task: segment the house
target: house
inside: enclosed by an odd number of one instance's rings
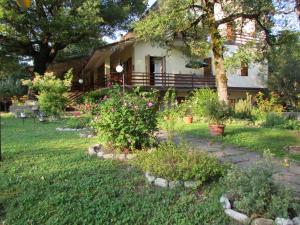
[[[171,86],[175,89],[178,97],[186,97],[193,89],[207,87],[212,88],[216,88],[213,57],[210,55],[198,61],[201,65],[197,68],[190,66],[191,62],[189,58],[176,48],[168,50],[137,39],[133,32],[128,32],[122,39],[116,42],[96,48],[88,59],[87,62],[81,70],[81,75],[76,77],[83,80],[83,87],[87,90],[96,89],[106,87],[109,83],[114,82],[122,83],[123,77],[125,85],[131,87],[140,86],[144,88],[156,88],[163,92]],[[264,81],[267,79],[268,67],[266,63],[252,63],[248,65],[241,65],[240,69],[227,72],[228,78],[228,88],[229,98],[231,102],[235,102],[237,99],[244,98],[247,92],[253,95],[267,87]],[[227,50],[226,54],[230,54],[238,49],[239,45],[254,40],[258,41],[254,21],[242,21],[242,25],[237,33],[232,23],[229,23],[220,28],[223,36],[227,38],[225,45]],[[121,64],[124,69],[122,73],[116,73],[116,66]],[[179,46],[183,44],[180,38],[173,44]],[[75,79],[74,83],[79,84]],[[221,14],[216,13],[216,17]]]

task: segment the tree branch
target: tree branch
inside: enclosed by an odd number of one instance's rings
[[[255,13],[251,14],[241,12],[241,13],[232,14],[220,20],[216,21],[216,23],[217,27],[221,25],[222,24],[223,24],[234,21],[234,20],[239,18],[252,19],[256,19],[260,15],[259,13]]]

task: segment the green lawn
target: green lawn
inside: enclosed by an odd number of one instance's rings
[[[35,123],[31,120],[26,120],[23,126],[22,121],[4,115],[2,131],[3,162],[0,162],[0,219],[11,225],[39,224],[123,224],[203,224],[216,225],[229,224],[219,204],[218,199],[221,193],[221,188],[217,185],[211,185],[204,191],[194,191],[181,189],[169,190],[152,187],[146,184],[142,172],[126,164],[114,161],[102,161],[96,158],[91,158],[85,154],[85,149],[97,140],[79,138],[77,132],[59,132],[54,129],[61,123]]]
[[[242,123],[235,123],[227,125],[225,131],[225,135],[222,137],[210,137],[207,123],[198,122],[191,124],[186,124],[182,122],[177,121],[174,127],[175,130],[180,132],[183,134],[189,134],[197,137],[206,138],[214,141],[218,141],[223,143],[226,145],[233,145],[250,149],[262,153],[265,149],[270,149],[273,154],[278,157],[282,157],[287,156],[295,160],[300,161],[300,155],[288,155],[284,148],[284,147],[289,146],[293,146],[295,145],[300,146],[300,132],[296,131],[280,129],[264,128],[249,127]]]

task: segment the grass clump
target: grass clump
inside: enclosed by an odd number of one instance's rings
[[[182,180],[180,181],[193,180],[198,181],[200,185],[204,183],[209,181],[213,181],[225,174],[226,166],[219,163],[216,158],[210,156],[206,153],[192,150],[193,149],[187,150],[185,146],[182,145],[178,146],[172,143],[164,143],[159,145],[157,149],[151,152],[144,152],[139,154],[135,163],[144,171],[146,171],[155,176],[165,178],[171,180]]]

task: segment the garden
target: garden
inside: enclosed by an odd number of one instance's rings
[[[88,93],[79,99],[76,111],[66,112],[67,100],[65,94],[69,90],[72,73],[68,72],[64,80],[59,80],[51,74],[36,77],[31,81],[22,81],[30,88],[39,92],[37,103],[39,110],[36,114],[26,111],[15,111],[15,118],[10,114],[2,114],[2,125],[3,160],[1,167],[0,219],[6,224],[211,224],[219,225],[234,224],[299,224],[299,203],[289,188],[275,181],[272,176],[277,168],[270,162],[277,157],[283,157],[297,162],[299,155],[285,151],[282,147],[299,145],[299,123],[295,118],[283,116],[283,109],[274,95],[266,96],[262,94],[238,101],[234,107],[218,102],[216,93],[209,89],[200,89],[193,92],[190,97],[180,104],[176,100],[176,92],[170,88],[161,99],[159,91],[147,91],[137,88],[124,91],[117,85],[101,90]],[[262,155],[262,159],[247,169],[243,170],[231,164],[222,162],[206,151],[197,149],[183,140],[186,135],[208,139],[213,142],[218,142],[245,147]],[[161,130],[167,131],[166,140],[159,140],[156,133]],[[180,142],[174,142],[173,137],[179,137]],[[280,138],[286,139],[282,144]]]

